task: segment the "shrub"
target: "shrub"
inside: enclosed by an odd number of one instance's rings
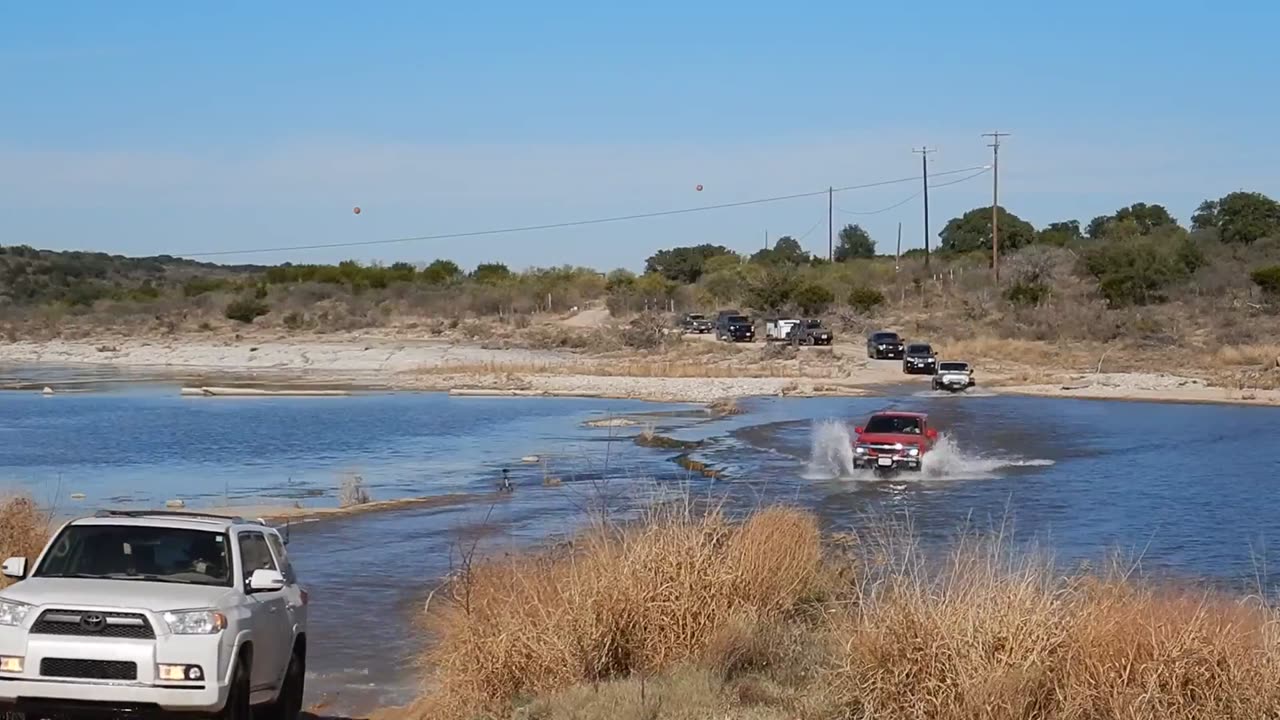
[[[1097,279],[1100,292],[1112,307],[1165,302],[1167,288],[1176,282],[1185,279],[1200,266],[1205,258],[1190,239],[1172,240],[1144,237],[1110,241],[1099,245],[1085,255],[1084,262],[1087,271]]]
[[[228,319],[251,324],[256,318],[267,314],[270,310],[268,306],[260,300],[253,298],[243,298],[230,302],[226,308],[224,314]]]
[[[885,303],[885,296],[878,290],[873,288],[863,287],[857,287],[851,291],[848,299],[848,303],[852,308],[861,313],[866,314],[870,313],[877,307]]]
[[[29,563],[33,562],[49,538],[51,518],[47,512],[40,510],[36,504],[30,497],[23,495],[0,498],[0,558],[17,557],[26,557]],[[0,577],[0,588],[7,586],[9,582],[8,578]]]
[[[822,314],[834,300],[834,294],[824,286],[813,283],[807,283],[800,286],[792,295],[792,300],[803,314],[811,316]]]
[[[1005,292],[1006,299],[1014,305],[1032,307],[1041,305],[1049,296],[1051,292],[1050,288],[1043,283],[1029,282],[1019,282],[1010,286]]]
[[[1280,265],[1261,268],[1252,272],[1250,276],[1252,281],[1260,288],[1263,293],[1270,297],[1280,297]]]

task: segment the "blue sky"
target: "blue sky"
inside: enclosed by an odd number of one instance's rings
[[[1276,28],[1280,6],[1274,2],[944,3],[527,3],[498,0],[488,3],[218,3],[8,3],[0,27],[0,243],[138,254],[182,254],[449,233],[689,207],[907,177],[920,172],[913,146],[934,145],[934,172],[989,163],[983,131],[1012,131],[1002,150],[1002,205],[1036,224],[1105,213],[1135,201],[1164,203],[1185,222],[1200,200],[1244,188],[1280,196]],[[654,249],[707,241],[749,251],[784,232],[825,253],[827,199],[821,198],[608,225],[459,240],[223,257],[223,261],[454,260],[466,265],[497,259],[518,267],[563,264],[638,268]],[[905,248],[923,244],[919,200],[877,215],[836,214],[837,223],[860,222],[889,250],[901,221]],[[985,176],[931,192],[932,231],[956,214],[990,201],[990,177]],[[913,183],[837,195],[839,210],[868,212],[916,193]]]

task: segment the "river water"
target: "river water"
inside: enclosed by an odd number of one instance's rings
[[[372,394],[330,398],[182,398],[173,384],[114,383],[79,394],[0,393],[0,488],[24,488],[68,515],[104,507],[149,507],[180,497],[190,505],[271,504],[335,505],[341,476],[359,474],[375,499],[453,494],[474,500],[293,525],[290,552],[312,595],[311,702],[324,698],[340,711],[405,701],[417,688],[410,660],[421,648],[406,625],[438,582],[473,547],[481,554],[523,547],[571,529],[598,503],[626,512],[664,493],[697,492],[723,497],[740,506],[782,500],[814,508],[831,528],[854,527],[870,512],[904,515],[927,541],[944,539],[963,526],[1007,524],[1064,560],[1095,559],[1111,551],[1130,552],[1148,569],[1240,587],[1275,586],[1265,569],[1269,544],[1280,541],[1280,445],[1280,408],[1105,402],[999,396],[940,396],[906,387],[877,398],[749,399],[742,415],[714,419],[697,407],[588,399],[457,398],[439,394]],[[879,481],[849,471],[847,432],[871,412],[888,407],[926,411],[945,436],[921,475]],[[680,439],[705,441],[692,455],[724,472],[718,481],[692,475],[671,462],[680,451],[640,448],[630,439],[646,425]],[[494,498],[501,468],[509,468],[517,492]],[[637,425],[592,428],[584,423],[618,415]]]

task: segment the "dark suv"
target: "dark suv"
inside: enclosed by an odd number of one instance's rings
[[[936,374],[937,364],[936,354],[928,343],[912,343],[906,347],[903,362],[903,372],[909,374]]]
[[[754,326],[749,316],[741,314],[731,314],[723,313],[718,317],[715,331],[717,340],[726,340],[736,342],[754,342]]]
[[[689,313],[684,315],[680,323],[680,327],[683,332],[690,333],[704,334],[712,331],[713,327],[712,321],[702,314],[694,313]]]
[[[867,354],[870,359],[896,359],[904,357],[904,343],[897,333],[885,331],[878,331],[869,335],[867,341]]]

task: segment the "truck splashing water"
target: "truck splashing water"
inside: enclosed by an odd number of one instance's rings
[[[1052,460],[996,456],[981,456],[964,452],[947,433],[941,433],[928,453],[924,456],[920,473],[903,472],[893,475],[895,480],[902,481],[913,479],[932,480],[977,479],[994,477],[1003,468],[1048,466],[1053,464]],[[871,470],[855,468],[852,437],[849,426],[842,421],[829,419],[813,423],[811,434],[810,456],[802,475],[805,479],[816,480],[836,479],[873,480],[882,479]]]

